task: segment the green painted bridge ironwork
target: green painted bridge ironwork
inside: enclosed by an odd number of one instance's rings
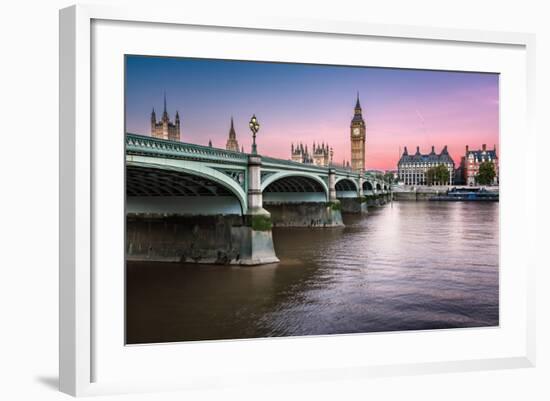
[[[262,208],[263,199],[294,202],[301,201],[320,201],[331,202],[343,197],[360,197],[378,194],[384,194],[390,191],[389,185],[377,177],[368,173],[360,174],[342,168],[317,166],[259,155],[255,155],[200,145],[164,140],[136,134],[128,133],[126,139],[127,194],[130,196],[177,197],[183,196],[206,197],[233,195],[239,202],[238,208],[242,214],[250,213],[253,208]],[[227,206],[236,209],[235,205]]]

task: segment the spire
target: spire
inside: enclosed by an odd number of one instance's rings
[[[408,154],[407,146],[405,146],[404,149],[403,155],[407,156]]]
[[[234,124],[233,117],[231,117],[230,127],[229,136],[230,139],[235,139],[236,137],[236,133],[234,128]]]
[[[152,122],[156,122],[156,116],[155,111],[153,106],[151,116],[151,120]]]
[[[163,121],[167,122],[169,119],[167,111],[166,93],[165,91],[164,94],[164,109],[162,119]]]
[[[352,125],[359,126],[364,126],[364,121],[362,115],[362,111],[360,102],[359,97],[359,92],[357,92],[357,96],[356,103],[354,110],[354,115],[352,121]]]
[[[210,138],[209,141],[208,146],[211,147],[212,147],[212,142]]]

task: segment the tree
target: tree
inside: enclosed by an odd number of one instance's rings
[[[426,181],[428,185],[440,184],[442,185],[448,183],[450,178],[450,174],[446,166],[441,164],[426,170]]]
[[[394,174],[391,172],[389,171],[385,173],[383,177],[384,181],[390,184],[392,184],[394,180]]]
[[[485,161],[480,164],[478,172],[476,176],[476,180],[478,184],[483,185],[489,185],[493,182],[496,175],[495,168],[493,162],[489,161]]]

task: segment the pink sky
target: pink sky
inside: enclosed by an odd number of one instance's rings
[[[166,89],[169,116],[173,118],[177,109],[182,119],[182,141],[206,145],[210,139],[215,147],[225,148],[231,116],[234,117],[238,143],[249,153],[252,142],[248,122],[254,112],[262,125],[257,140],[259,153],[289,160],[291,143],[303,142],[310,150],[314,141],[329,143],[334,149],[334,163],[350,159],[350,124],[358,91],[367,128],[366,151],[366,169],[396,169],[400,150],[407,146],[410,154],[419,145],[422,153],[429,153],[433,144],[439,153],[445,144],[455,162],[459,163],[467,144],[472,149],[499,146],[498,74],[314,65],[132,56],[127,59],[126,114],[128,132],[150,134],[150,110],[155,107],[158,118],[162,114],[163,93]]]

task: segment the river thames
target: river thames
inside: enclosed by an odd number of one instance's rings
[[[344,215],[345,228],[274,228],[273,234],[276,253],[282,262],[273,265],[246,267],[131,262],[127,266],[127,343],[142,343],[355,333],[410,330],[498,326],[499,319],[499,204],[491,202],[394,202],[378,208],[370,208],[367,216]]]

